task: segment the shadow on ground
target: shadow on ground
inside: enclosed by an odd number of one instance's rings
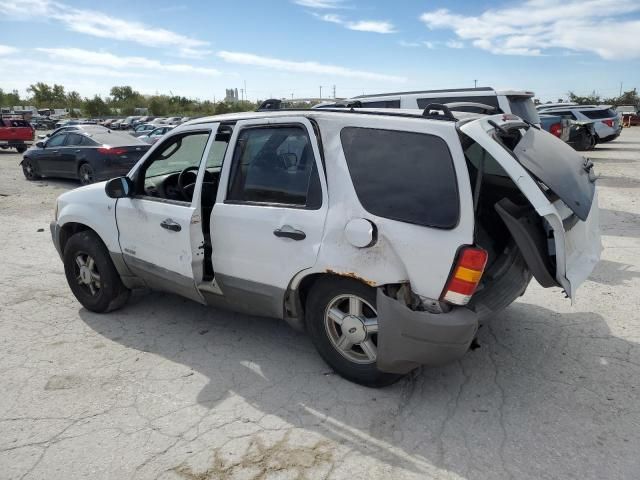
[[[460,361],[447,367],[420,370],[390,387],[379,390],[365,388],[346,381],[331,372],[316,353],[306,335],[291,331],[283,322],[233,314],[201,306],[174,296],[154,293],[141,297],[119,312],[101,316],[81,309],[80,317],[99,334],[132,349],[149,352],[197,371],[209,380],[197,396],[198,403],[213,410],[231,395],[239,396],[266,415],[275,416],[293,426],[315,432],[354,451],[426,477],[435,467],[468,478],[630,478],[637,468],[637,388],[640,369],[640,349],[637,344],[612,336],[604,319],[596,313],[558,313],[536,305],[516,303],[479,331],[480,348],[470,352]]]

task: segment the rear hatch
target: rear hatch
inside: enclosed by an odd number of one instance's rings
[[[496,208],[518,245],[531,271],[543,286],[560,285],[572,299],[577,289],[590,274],[599,259],[601,250],[595,177],[592,163],[575,152],[571,147],[547,132],[524,122],[514,115],[492,115],[459,125],[459,130],[475,141],[497,161],[529,202],[539,217],[546,232],[534,232],[525,215],[520,215],[519,210],[504,204]]]
[[[592,120],[601,122],[607,126],[616,130],[620,130],[620,118],[618,113],[610,108],[604,108],[598,109],[581,110],[581,113],[587,117]]]

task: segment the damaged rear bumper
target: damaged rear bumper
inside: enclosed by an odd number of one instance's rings
[[[467,308],[456,308],[447,313],[436,314],[423,311],[414,311],[399,301],[387,296],[382,290],[378,288],[377,295],[378,325],[377,368],[386,372],[404,374],[421,365],[433,366],[445,364],[459,359],[468,349],[478,329],[478,315]]]

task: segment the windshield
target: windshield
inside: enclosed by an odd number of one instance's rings
[[[511,112],[527,122],[535,124],[540,124],[540,119],[538,113],[532,100],[530,97],[520,96],[508,96]]]

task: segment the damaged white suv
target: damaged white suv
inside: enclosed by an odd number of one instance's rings
[[[446,106],[433,105],[421,115],[417,111],[354,109],[252,112],[199,119],[182,125],[165,135],[126,176],[67,192],[59,197],[51,229],[71,290],[84,308],[102,313],[124,306],[131,289],[148,288],[173,292],[202,303],[257,315],[282,318],[295,328],[307,330],[323,359],[343,377],[370,386],[386,385],[418,366],[447,363],[464,355],[476,334],[479,322],[513,302],[526,288],[533,275],[543,287],[560,286],[571,298],[600,258],[597,199],[592,164],[550,134],[512,115],[453,114]]]

